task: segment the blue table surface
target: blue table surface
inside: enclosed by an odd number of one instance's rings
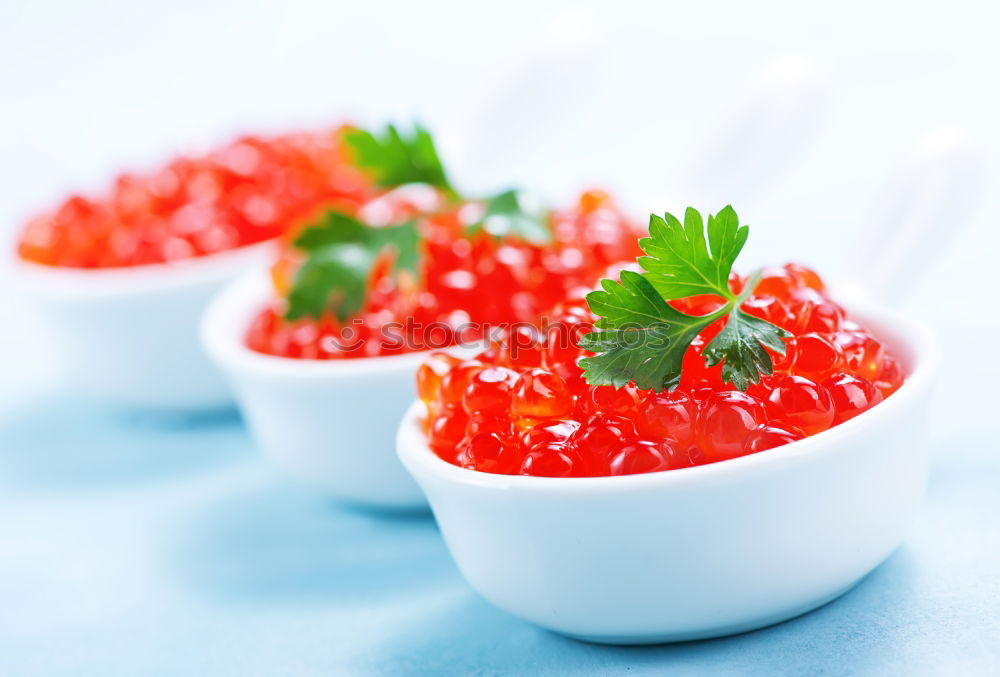
[[[989,673],[1000,668],[1000,493],[994,428],[960,396],[974,376],[955,374],[943,380],[931,424],[932,476],[926,502],[906,543],[850,593],[813,613],[768,629],[724,639],[646,648],[614,648],[576,642],[534,627],[490,607],[465,584],[450,559],[429,514],[384,514],[351,509],[299,488],[260,458],[236,414],[167,420],[113,414],[51,391],[9,408],[0,425],[0,675],[72,675],[587,674],[626,671],[630,674],[944,674]]]

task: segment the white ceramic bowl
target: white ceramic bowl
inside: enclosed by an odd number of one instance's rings
[[[913,372],[897,393],[858,417],[812,437],[782,447],[715,464],[656,473],[602,478],[548,478],[486,474],[450,465],[431,452],[417,422],[423,408],[416,402],[408,411],[398,434],[398,455],[426,493],[450,551],[469,584],[497,607],[547,628],[579,639],[614,644],[655,643],[713,637],[752,630],[802,614],[842,594],[885,559],[901,542],[924,493],[927,469],[925,421],[936,356],[934,342],[922,328],[879,311],[858,314]]]
[[[198,321],[211,296],[247,268],[257,266],[273,257],[271,241],[177,262],[107,269],[77,269],[46,266],[15,260],[10,267],[12,282],[52,332],[53,344],[71,387],[81,390],[87,397],[119,407],[166,410],[191,410],[229,406],[233,399],[223,379],[206,358],[198,339]]]
[[[267,302],[272,294],[267,275],[257,270],[234,281],[211,302],[203,318],[201,335],[205,349],[225,374],[236,395],[250,430],[264,453],[293,476],[340,499],[375,506],[402,508],[427,506],[423,494],[398,461],[395,452],[395,435],[398,423],[415,393],[415,372],[427,353],[327,361],[293,359],[262,354],[245,347],[243,339],[253,317]]]

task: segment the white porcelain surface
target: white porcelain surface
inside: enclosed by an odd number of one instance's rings
[[[395,453],[395,435],[399,420],[414,396],[416,370],[425,354],[415,353],[405,355],[325,361],[292,359],[261,354],[247,348],[242,341],[253,315],[263,307],[271,295],[267,276],[257,270],[236,280],[212,301],[202,321],[202,336],[204,347],[231,383],[249,427],[263,452],[293,476],[344,500],[378,506],[408,508],[426,506],[423,494],[401,465]]]
[[[17,260],[10,268],[12,280],[51,332],[53,344],[70,386],[88,397],[120,407],[177,410],[191,410],[231,405],[233,399],[224,381],[207,359],[198,340],[198,320],[211,297],[231,279],[270,257],[271,243],[264,243],[204,257],[170,263],[110,269],[75,269],[44,266]]]
[[[705,466],[625,477],[559,479],[485,474],[451,465],[430,452],[418,423],[423,406],[413,403],[398,433],[399,457],[424,489],[451,552],[467,581],[489,601],[510,613],[569,636],[605,643],[655,643],[713,637],[762,627],[802,614],[840,595],[881,562],[901,543],[922,497],[926,481],[925,421],[936,356],[933,342],[923,329],[878,311],[858,314],[913,372],[896,394],[857,418],[805,440],[749,456]]]

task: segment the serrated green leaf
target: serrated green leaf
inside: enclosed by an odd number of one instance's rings
[[[592,292],[587,295],[588,304],[594,313],[600,316],[596,326],[600,328],[622,328],[628,326],[641,326],[647,323],[666,322],[678,322],[683,323],[688,316],[678,311],[665,302],[648,281],[640,274],[633,271],[623,270],[620,275],[620,282],[607,279],[601,281],[602,290]]]
[[[580,361],[589,384],[619,387],[631,381],[643,389],[673,388],[679,383],[684,354],[696,336],[717,318],[728,317],[726,325],[702,353],[709,367],[721,363],[723,380],[742,390],[759,381],[761,374],[771,374],[773,367],[767,348],[784,355],[784,341],[789,333],[764,320],[743,312],[739,307],[755,286],[756,276],[749,281],[743,296],[737,297],[728,287],[728,278],[748,236],[748,226],[740,226],[736,212],[728,206],[706,221],[693,207],[686,210],[683,222],[669,213],[662,216],[650,215],[650,236],[639,241],[646,255],[637,259],[645,273],[622,271],[620,283],[603,279],[602,290],[587,295],[590,308],[599,317],[595,331],[582,337],[579,346],[597,354]],[[722,307],[706,316],[694,317],[675,310],[667,301],[706,293],[722,297]]]
[[[485,231],[498,238],[509,237],[517,237],[529,242],[541,245],[551,243],[552,235],[547,216],[547,210],[529,210],[524,207],[522,199],[517,190],[512,189],[500,193],[486,201],[483,218],[467,227],[467,234],[474,234],[480,231]]]
[[[706,346],[702,353],[708,366],[713,366],[722,361],[722,377],[725,382],[732,383],[738,390],[745,391],[751,383],[758,383],[761,375],[770,375],[773,370],[772,358],[765,347],[781,355],[785,354],[785,345],[782,339],[791,336],[789,332],[762,319],[746,313],[737,307],[731,311],[726,324],[722,331]]]
[[[380,135],[364,129],[353,129],[346,132],[343,138],[354,154],[354,161],[357,166],[370,172],[377,186],[391,188],[412,183],[425,183],[439,188],[452,198],[457,198],[457,193],[448,178],[430,132],[419,124],[414,124],[411,135],[405,136],[391,123]]]
[[[694,338],[719,315],[696,317],[684,314],[669,306],[642,275],[626,270],[621,272],[621,282],[602,280],[603,291],[592,292],[586,299],[595,313],[603,315],[596,330],[581,337],[580,347],[598,354],[579,361],[589,384],[620,387],[632,381],[640,388],[656,390],[671,389],[679,383],[684,352]]]
[[[322,214],[317,221],[305,227],[296,237],[292,243],[294,247],[307,252],[313,251],[325,246],[349,242],[360,242],[366,238],[366,231],[371,228],[348,214],[334,210],[330,210]]]
[[[319,318],[330,308],[342,323],[361,309],[365,296],[366,280],[374,262],[374,255],[365,247],[353,244],[324,246],[311,254],[297,272],[288,299],[287,319],[293,320],[305,317]]]
[[[318,318],[331,310],[342,323],[362,309],[366,293],[366,285],[373,266],[380,253],[389,249],[395,254],[394,270],[409,270],[417,274],[421,258],[420,241],[415,220],[389,226],[372,227],[343,212],[327,211],[320,220],[304,229],[293,242],[293,246],[307,253],[306,260],[296,273],[288,298],[287,318],[292,320],[307,316]]]
[[[638,259],[648,279],[665,299],[677,299],[700,294],[714,294],[731,298],[728,286],[728,278],[735,260],[745,244],[748,234],[748,226],[738,226],[738,217],[731,207],[727,206],[716,215],[709,215],[707,229],[709,238],[705,238],[706,227],[699,212],[692,208],[687,208],[683,224],[669,213],[662,217],[650,215],[650,237],[641,239],[639,245],[647,255]]]

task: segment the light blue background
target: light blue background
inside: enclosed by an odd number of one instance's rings
[[[867,229],[880,223],[886,182],[921,137],[941,125],[958,125],[976,139],[990,165],[983,200],[954,246],[941,248],[937,263],[917,271],[904,311],[922,316],[941,335],[948,357],[929,422],[933,465],[927,502],[904,546],[847,596],[809,615],[767,630],[722,640],[646,649],[606,648],[566,640],[508,617],[480,600],[459,578],[429,517],[354,512],[295,486],[261,460],[235,415],[168,421],[128,417],[92,407],[64,391],[48,344],[21,300],[0,286],[0,676],[51,675],[608,674],[944,674],[996,674],[1000,663],[1000,460],[997,430],[999,362],[996,358],[996,259],[1000,254],[995,162],[1000,144],[995,7],[964,0],[919,9],[909,2],[845,2],[829,13],[795,2],[661,4],[631,3],[477,3],[330,3],[179,0],[165,5],[11,0],[0,7],[0,231],[8,235],[26,214],[71,189],[101,186],[117,168],[155,163],[171,151],[214,142],[238,131],[320,124],[352,113],[365,118],[419,114],[435,129],[458,174],[475,187],[518,181],[559,199],[594,182],[617,189],[637,214],[664,207],[662,200],[749,90],[747,85],[779,58],[812,65],[816,84],[815,126],[796,130],[794,148],[760,149],[775,156],[758,174],[691,188],[699,199],[730,200],[755,230],[746,262],[801,259],[842,282]],[[551,43],[571,44],[587,36],[555,92],[531,80],[536,61]]]
[[[906,544],[849,594],[815,612],[772,628],[727,639],[652,648],[612,648],[578,643],[535,628],[490,607],[469,589],[453,566],[430,516],[370,513],[340,506],[288,483],[253,453],[245,432],[233,415],[188,422],[125,418],[62,399],[50,399],[9,418],[0,427],[0,675],[110,675],[593,674],[629,669],[631,674],[749,674],[993,674],[1000,658],[1000,601],[997,470],[1000,464],[987,427],[937,426],[933,439],[934,461],[928,499]]]

